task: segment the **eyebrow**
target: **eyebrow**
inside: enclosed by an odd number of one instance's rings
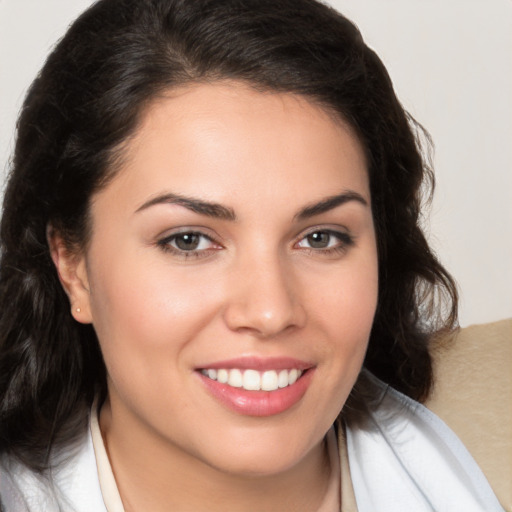
[[[136,213],[147,209],[155,205],[164,204],[173,204],[182,206],[196,213],[221,220],[235,221],[237,218],[233,209],[222,205],[218,203],[210,202],[173,193],[166,193],[150,199],[141,205],[136,211]],[[304,220],[320,214],[325,213],[337,207],[352,201],[355,201],[367,207],[368,203],[361,194],[354,191],[347,191],[340,194],[328,197],[323,199],[318,202],[308,205],[303,208],[294,216],[294,220]]]
[[[223,220],[236,221],[236,215],[233,210],[220,204],[180,195],[178,194],[168,193],[152,198],[146,202],[136,210],[136,213],[147,209],[155,205],[162,204],[173,204],[182,206],[196,213],[210,217]]]
[[[328,197],[320,201],[307,206],[300,210],[295,216],[295,220],[304,220],[320,214],[325,213],[337,207],[352,201],[355,201],[367,207],[368,203],[362,195],[354,191],[347,191],[340,194]]]

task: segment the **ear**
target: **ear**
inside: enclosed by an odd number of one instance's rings
[[[49,226],[47,229],[47,239],[52,259],[55,266],[61,283],[70,301],[71,313],[75,320],[81,323],[91,323],[92,319],[90,303],[90,294],[85,255],[71,250],[69,248],[62,237],[56,230]]]

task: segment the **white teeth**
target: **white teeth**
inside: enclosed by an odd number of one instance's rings
[[[278,389],[278,377],[276,371],[265,371],[262,376],[261,383],[261,389],[265,391],[273,391]],[[287,373],[286,369],[279,373]]]
[[[252,370],[246,370],[243,374],[243,380],[242,387],[247,390],[261,390],[261,378],[259,372]]]
[[[251,391],[263,390],[264,391],[274,391],[294,384],[303,372],[294,368],[289,370],[285,369],[280,371],[270,370],[262,372],[252,369],[243,370],[237,369],[203,369],[201,373],[211,379],[222,383],[226,383],[232,387],[241,388]]]
[[[298,378],[298,370],[294,369],[291,369],[289,373],[289,385],[291,385],[295,383]]]
[[[279,372],[278,379],[278,386],[279,388],[283,388],[287,386],[288,384],[288,371],[286,370],[282,370]]]
[[[216,380],[220,383],[227,383],[229,378],[228,371],[224,369],[221,369],[217,371],[217,376]]]
[[[241,371],[237,369],[233,369],[228,372],[229,377],[228,378],[228,382],[227,382],[230,386],[238,388],[243,386],[243,380],[242,373]]]

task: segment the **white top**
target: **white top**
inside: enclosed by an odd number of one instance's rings
[[[363,377],[367,393],[364,411],[346,425],[347,450],[351,476],[359,512],[454,512],[504,512],[479,467],[454,433],[436,416],[420,404],[389,387],[365,371]],[[2,456],[0,467],[0,495],[2,502],[0,512],[124,512],[123,507],[103,442],[96,415],[93,408],[89,431],[80,445],[68,451],[66,460],[52,474],[51,483],[20,464]],[[324,503],[317,512],[334,512],[340,509],[340,468],[334,432],[332,428],[327,438],[331,467],[331,477]]]
[[[103,503],[91,435],[85,435],[80,444],[70,449],[63,463],[56,469],[52,471],[51,479],[42,477],[15,461],[2,457],[0,467],[0,486],[1,512],[108,512]]]
[[[365,383],[374,398],[366,400],[366,411],[346,429],[347,449],[354,492],[359,512],[396,512],[400,511],[429,512],[505,512],[481,470],[465,447],[452,430],[438,417],[424,406],[381,382],[368,372],[363,372]]]

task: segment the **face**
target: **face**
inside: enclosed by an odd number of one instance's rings
[[[169,93],[149,107],[134,138],[129,141],[122,169],[112,182],[92,198],[92,239],[78,266],[82,276],[82,292],[73,299],[81,311],[74,316],[80,321],[94,324],[107,367],[112,428],[128,425],[150,444],[225,472],[271,474],[293,467],[315,450],[342,408],[362,365],[377,301],[377,255],[365,158],[359,142],[347,125],[305,99],[291,94],[261,93],[235,82],[193,86]]]

